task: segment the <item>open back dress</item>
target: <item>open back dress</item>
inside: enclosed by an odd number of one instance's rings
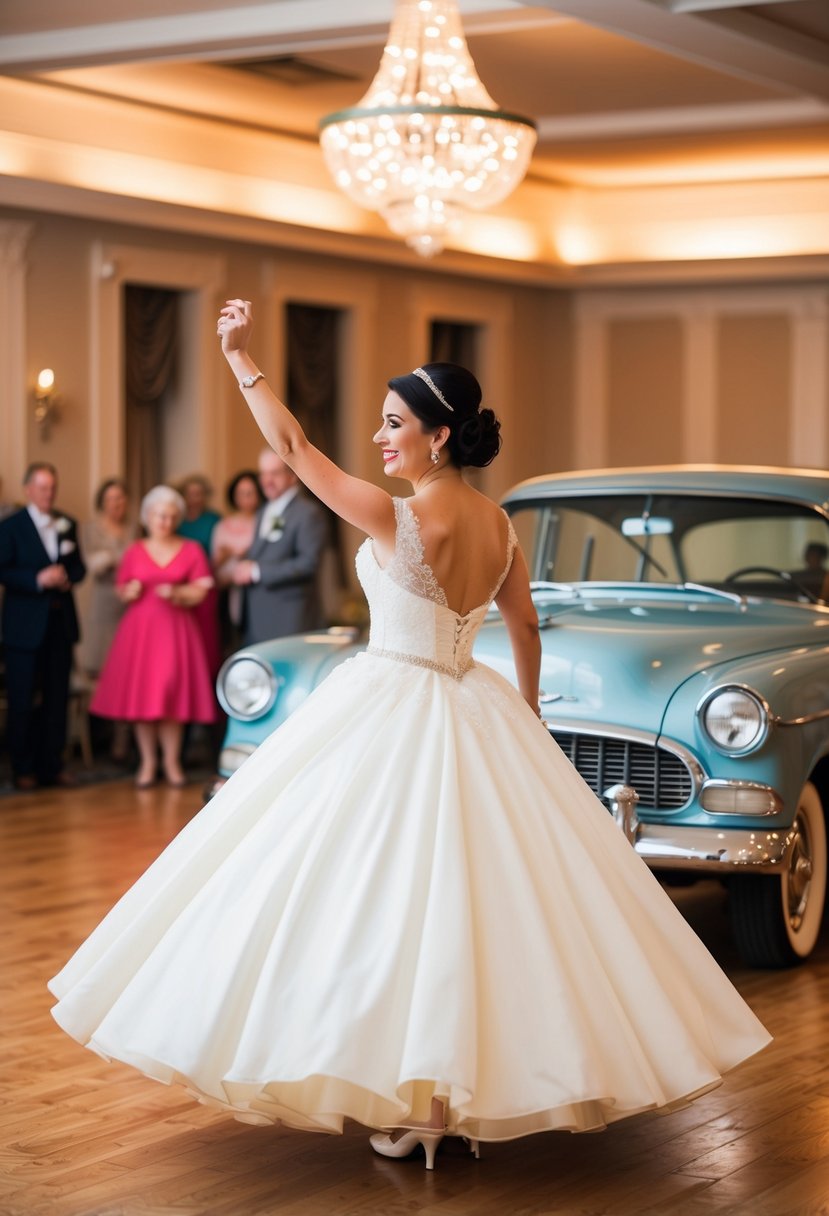
[[[429,1117],[432,1096],[444,1101],[448,1132],[497,1141],[549,1129],[592,1130],[641,1111],[675,1108],[719,1083],[723,1073],[766,1045],[769,1036],[516,689],[471,654],[490,601],[462,616],[453,611],[424,558],[417,518],[405,500],[396,499],[397,535],[394,557],[381,569],[368,539],[359,550],[356,566],[372,612],[368,650],[340,665],[248,760],[129,890],[52,982],[57,1022],[81,1043],[247,1121],[338,1132],[347,1118],[378,1129]],[[511,526],[504,568],[493,599],[510,567],[515,541]]]

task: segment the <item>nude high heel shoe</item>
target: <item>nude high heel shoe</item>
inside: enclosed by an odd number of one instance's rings
[[[393,1141],[390,1135],[385,1133],[376,1133],[370,1136],[369,1142],[374,1151],[380,1155],[390,1158],[403,1158],[409,1156],[418,1145],[422,1145],[426,1158],[426,1170],[433,1170],[436,1151],[444,1133],[440,1130],[418,1129],[409,1129],[398,1139]]]

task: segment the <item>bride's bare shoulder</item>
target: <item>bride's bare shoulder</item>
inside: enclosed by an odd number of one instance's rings
[[[507,528],[503,512],[495,502],[472,487],[465,485],[461,488],[453,488],[439,494],[415,496],[409,501],[417,517],[424,542],[440,545],[445,541],[460,538],[463,542],[482,533],[498,535]]]
[[[415,494],[409,501],[418,512],[438,516],[442,515],[450,518],[467,510],[478,510],[486,512],[498,513],[500,509],[494,501],[464,481],[456,481],[445,486],[433,487],[420,494]]]
[[[496,502],[475,488],[467,486],[468,493],[463,502],[464,513],[469,513],[482,523],[499,529],[507,527],[503,510]]]
[[[477,506],[482,510],[488,511],[494,517],[502,514],[502,509],[497,502],[480,491],[470,486],[466,486]]]

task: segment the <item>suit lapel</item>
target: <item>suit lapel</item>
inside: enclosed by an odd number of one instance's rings
[[[268,504],[266,504],[258,510],[255,520],[254,537],[249,552],[250,558],[254,560],[258,554],[262,551],[263,546],[267,543],[266,539],[260,535],[260,531],[264,514],[267,509]]]
[[[255,559],[271,541],[265,536],[260,536],[261,521],[270,504],[266,504],[257,515],[255,530],[255,538],[250,551],[251,557]],[[281,512],[280,516],[286,525],[284,531],[288,531],[288,525],[295,505],[301,498],[298,492]]]
[[[33,541],[43,556],[44,561],[43,565],[52,565],[52,560],[43,542],[41,535],[28,510],[24,507],[20,514],[24,517],[22,521],[24,541],[27,534],[29,535],[30,543]]]

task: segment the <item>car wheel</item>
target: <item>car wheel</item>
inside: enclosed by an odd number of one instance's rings
[[[827,839],[823,808],[817,788],[808,781],[801,791],[792,830],[794,835],[786,870],[780,875],[746,875],[733,880],[730,893],[731,923],[736,944],[745,963],[751,966],[780,968],[795,965],[806,959],[815,946],[822,922],[827,882]]]

